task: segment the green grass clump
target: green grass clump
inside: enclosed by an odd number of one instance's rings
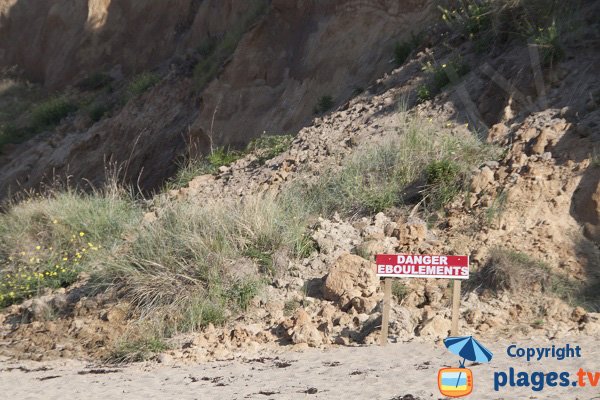
[[[497,292],[503,290],[507,290],[518,291],[526,288],[531,289],[536,283],[541,287],[546,287],[549,283],[549,268],[543,263],[530,257],[523,253],[498,247],[492,250],[485,265],[477,272],[477,280],[482,288],[489,289]]]
[[[110,259],[99,272],[101,281],[120,287],[139,312],[149,318],[156,318],[164,323],[164,332],[172,332],[197,329],[207,324],[226,320],[228,316],[244,310],[271,273],[260,268],[260,257],[247,257],[265,249],[286,249],[292,254],[302,240],[305,228],[303,220],[294,219],[280,203],[272,198],[257,198],[238,201],[206,203],[203,207],[181,202],[165,205],[162,216],[154,223],[137,232],[137,239],[129,247],[127,253],[116,259]]]
[[[405,189],[416,184],[422,187],[421,195],[428,199],[424,204],[432,211],[443,205],[462,189],[469,170],[485,160],[495,157],[496,149],[481,142],[474,136],[457,137],[452,134],[450,130],[437,124],[412,117],[401,120],[397,135],[390,136],[381,143],[366,147],[357,152],[346,161],[339,170],[327,171],[313,183],[297,183],[288,196],[295,197],[311,213],[331,216],[335,212],[347,216],[372,214],[403,203]]]
[[[20,143],[26,140],[33,135],[32,130],[25,128],[19,128],[14,125],[15,124],[9,123],[5,125],[0,125],[0,152],[1,154],[2,147],[7,144],[15,144]]]
[[[508,196],[507,197],[507,192],[503,191],[498,194],[486,211],[485,216],[487,225],[491,225],[495,222],[501,217],[504,212],[506,208],[506,204]]]
[[[410,291],[408,287],[403,283],[398,281],[399,280],[394,280],[392,283],[392,294],[398,301],[402,301],[409,293]]]
[[[453,30],[461,33],[470,39],[474,39],[477,35],[481,35],[488,31],[492,28],[492,24],[493,2],[488,0],[486,1],[462,1],[458,7],[454,8],[448,8],[440,7],[442,14],[442,18]]]
[[[91,104],[89,108],[88,109],[88,115],[93,122],[97,122],[103,118],[111,109],[111,108],[108,104],[100,102],[96,102],[96,103]]]
[[[187,186],[192,179],[198,176],[208,174],[213,174],[217,173],[220,167],[229,165],[244,156],[244,152],[233,150],[223,147],[219,147],[206,156],[195,158],[187,158],[179,164],[176,174],[167,182],[166,186],[167,190],[178,189]]]
[[[542,66],[551,66],[562,59],[565,54],[560,41],[560,35],[556,24],[554,21],[551,25],[545,28],[539,28],[537,33],[534,35],[533,40],[540,50]]]
[[[476,272],[473,283],[483,289],[488,289],[494,292],[509,291],[517,293],[525,293],[537,289],[543,292],[551,293],[565,300],[570,302],[576,298],[578,290],[577,285],[566,276],[561,276],[553,272],[549,266],[542,261],[535,259],[524,253],[500,247],[492,249],[486,262],[482,268]]]
[[[432,99],[431,91],[430,90],[428,86],[429,85],[422,84],[424,85],[420,85],[417,89],[417,100],[420,102],[424,102]]]
[[[52,268],[46,257],[45,253],[53,250],[40,248],[39,252],[33,252],[27,253],[31,256],[28,263],[23,263],[15,269],[8,265],[7,270],[0,271],[0,308],[14,304],[40,294],[44,288],[55,288],[67,287],[75,282],[81,270],[77,257],[81,256],[81,251],[88,248],[84,245],[80,249],[75,249],[76,253],[74,254],[63,253],[63,261],[57,260],[55,265]],[[8,261],[0,262],[0,266],[5,267],[15,259],[11,256]],[[95,247],[89,247],[90,252],[99,250]],[[8,268],[13,271],[15,272],[8,272]]]
[[[167,190],[179,189],[187,186],[195,177],[207,174],[212,173],[213,169],[204,158],[189,158],[179,163],[177,171],[175,175],[169,179],[165,186]]]
[[[66,287],[76,280],[80,271],[92,271],[97,265],[98,259],[104,256],[121,241],[121,235],[127,230],[132,228],[140,219],[141,215],[138,208],[125,192],[109,189],[91,194],[83,194],[73,191],[52,194],[48,197],[34,197],[11,207],[4,213],[0,215],[0,267],[0,306],[5,306],[39,294],[41,289],[46,288]]]
[[[255,154],[258,158],[259,164],[264,164],[264,162],[273,158],[289,149],[290,146],[294,137],[291,135],[263,135],[251,141],[246,148],[246,152]]]
[[[76,111],[78,107],[74,102],[63,96],[64,97],[57,97],[49,99],[34,107],[31,112],[31,120],[32,128],[38,131],[51,128],[60,123],[63,118]]]
[[[107,358],[107,361],[111,363],[124,363],[139,362],[148,360],[162,352],[170,348],[162,338],[158,337],[147,336],[133,339],[126,339],[117,344],[115,348]]]
[[[394,62],[397,67],[403,65],[406,60],[412,52],[413,48],[410,42],[404,42],[400,43],[396,43],[394,50]]]
[[[442,159],[433,161],[427,165],[425,170],[426,178],[426,182],[428,186],[428,196],[427,201],[435,209],[439,209],[454,199],[458,195],[461,190],[461,167],[456,160],[449,159]]]
[[[264,135],[252,140],[243,151],[238,151],[223,147],[218,147],[209,154],[203,157],[187,159],[181,163],[178,167],[177,173],[171,178],[167,184],[167,189],[174,189],[185,187],[194,177],[206,174],[213,174],[217,172],[220,167],[229,165],[249,153],[257,155],[258,163],[262,165],[268,160],[280,154],[289,148],[293,139],[292,135]]]
[[[449,60],[448,62],[440,64],[435,64],[431,62],[428,62],[422,67],[426,74],[426,82],[417,89],[417,97],[418,101],[423,102],[432,98],[443,90],[447,85],[451,83],[451,77],[454,75],[459,78],[465,75],[469,72],[468,66],[459,59],[456,60]]]
[[[127,93],[129,97],[134,97],[138,96],[142,94],[155,85],[160,81],[160,77],[156,74],[151,72],[143,72],[132,79],[129,83],[127,87]]]
[[[273,262],[272,252],[277,249],[273,249],[267,244],[262,244],[261,243],[250,246],[245,250],[244,255],[255,261],[259,267],[261,273],[265,273],[269,275],[273,275],[275,274]]]
[[[244,153],[240,151],[233,150],[227,147],[218,147],[206,156],[210,171],[213,173],[217,171],[221,166],[226,166],[231,164],[239,159],[243,157]]]
[[[296,310],[302,306],[302,302],[298,300],[294,299],[290,299],[285,302],[283,312],[284,316],[289,317],[293,315],[296,311]]]

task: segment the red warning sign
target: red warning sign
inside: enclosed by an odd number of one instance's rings
[[[414,278],[436,278],[459,279],[469,279],[469,256],[433,255],[417,255],[403,254],[393,255],[381,254],[376,256],[377,275],[381,277]]]

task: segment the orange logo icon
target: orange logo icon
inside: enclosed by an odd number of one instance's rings
[[[465,368],[444,368],[438,371],[438,386],[441,393],[446,396],[451,397],[461,397],[469,395],[473,389],[473,379],[472,370]]]

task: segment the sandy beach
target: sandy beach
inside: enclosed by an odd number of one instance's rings
[[[3,361],[0,365],[0,386],[5,399],[148,399],[152,398],[197,399],[410,399],[443,399],[437,389],[437,373],[440,368],[458,366],[458,357],[451,354],[442,346],[419,343],[402,343],[379,347],[343,347],[326,350],[311,349],[301,352],[284,352],[276,355],[192,365],[148,363],[135,364],[124,367],[101,366],[79,361],[57,361],[40,363]],[[600,371],[600,352],[596,339],[587,337],[574,337],[552,341],[536,340],[502,341],[487,344],[495,356],[491,363],[471,366],[474,376],[474,390],[469,399],[574,399],[585,400],[600,399],[600,387],[546,387],[541,391],[534,391],[529,387],[505,387],[495,392],[493,388],[493,374],[513,367],[516,371],[571,372],[571,380],[576,380],[575,373],[581,368],[591,371]],[[512,342],[521,347],[580,345],[582,358],[550,359],[529,362],[507,356],[506,349]]]

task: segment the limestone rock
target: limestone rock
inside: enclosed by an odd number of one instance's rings
[[[494,174],[492,170],[488,167],[484,166],[479,173],[474,176],[471,182],[471,189],[475,194],[479,193],[483,190],[494,181]]]
[[[507,135],[508,135],[509,131],[508,127],[504,124],[502,123],[498,123],[491,127],[489,131],[487,141],[490,143],[499,143],[503,141]]]
[[[323,338],[317,327],[313,324],[309,315],[302,309],[298,309],[293,318],[294,322],[294,326],[288,330],[288,332],[294,344],[302,344],[304,343],[311,347],[315,347],[320,346],[323,342]]]
[[[450,320],[439,315],[435,315],[435,316],[428,320],[423,323],[420,332],[420,336],[427,336],[437,338],[446,337],[451,329],[451,322]]]
[[[350,254],[343,254],[335,262],[326,278],[323,290],[324,299],[340,303],[346,302],[355,297],[370,297],[377,291],[379,284],[379,280],[376,275],[375,271],[374,264],[358,256]]]

